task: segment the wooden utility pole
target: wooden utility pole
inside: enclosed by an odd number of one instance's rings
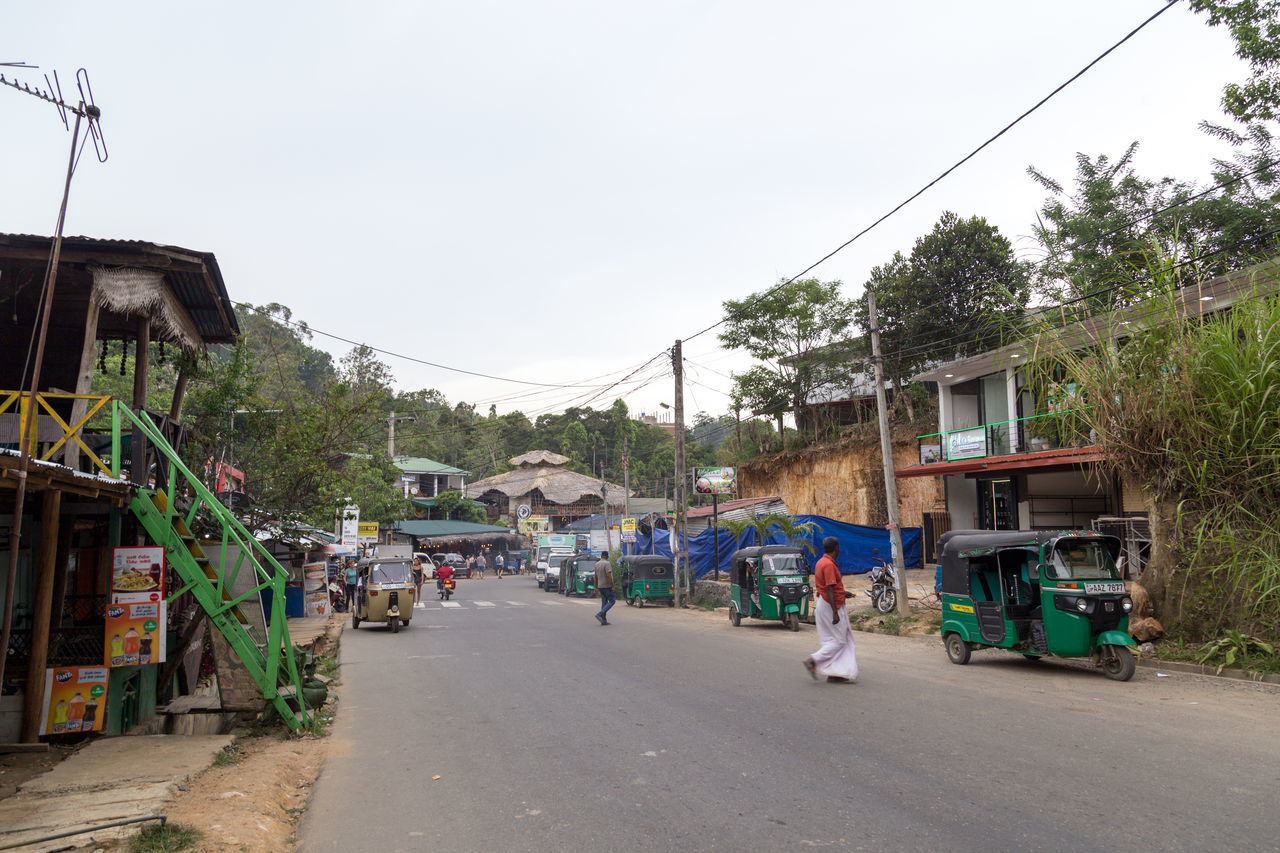
[[[884,386],[877,313],[874,292],[867,289],[871,340],[882,455],[884,470],[888,516],[888,526],[891,538],[892,559],[896,581],[897,610],[900,616],[908,616],[910,611],[905,588],[905,566],[899,521],[898,504],[887,409],[887,404]]]
[[[624,519],[630,517],[629,500],[629,469],[630,465],[629,454],[629,446],[628,437],[624,435],[624,443],[622,459],[624,478]],[[621,542],[621,531],[620,534],[620,547],[625,554],[626,550],[626,544]]]
[[[675,441],[674,486],[677,537],[676,544],[680,547],[675,562],[676,569],[675,580],[676,607],[682,606],[683,584],[681,580],[681,568],[688,572],[687,559],[687,542],[685,538],[685,511],[684,478],[685,462],[683,407],[683,373],[682,342],[676,339],[672,352],[674,380],[674,437]]]

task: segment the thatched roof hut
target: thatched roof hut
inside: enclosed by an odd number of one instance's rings
[[[622,486],[562,468],[571,459],[542,449],[509,459],[516,469],[466,485],[465,497],[497,504],[498,516],[511,515],[514,519],[518,506],[528,506],[531,514],[548,516],[562,520],[569,520],[599,512],[603,506],[622,507],[628,494]]]

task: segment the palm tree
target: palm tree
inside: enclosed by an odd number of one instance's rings
[[[784,513],[771,512],[748,518],[719,521],[717,526],[726,528],[737,538],[741,538],[742,534],[748,530],[754,530],[757,545],[763,545],[770,529],[775,528],[785,537],[790,545],[801,545],[812,554],[817,553],[810,538],[817,529],[817,525],[813,522],[797,523],[793,517]],[[718,579],[718,565],[715,579]]]

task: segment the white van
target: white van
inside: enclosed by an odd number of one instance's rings
[[[549,591],[555,589],[559,589],[560,571],[562,563],[569,557],[573,556],[575,551],[567,549],[551,549],[545,558],[540,560],[537,566],[537,575],[539,587]]]

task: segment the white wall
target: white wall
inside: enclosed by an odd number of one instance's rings
[[[946,477],[947,503],[953,530],[975,528],[978,506],[976,481],[960,475],[954,475]]]

